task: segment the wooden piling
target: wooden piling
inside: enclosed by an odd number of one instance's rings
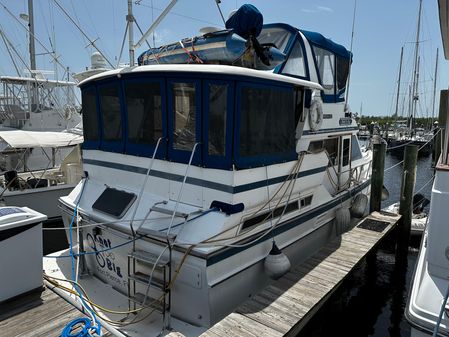
[[[440,90],[440,104],[439,109],[438,126],[438,130],[440,130],[439,134],[434,138],[433,143],[433,158],[434,167],[438,160],[441,152],[442,142],[443,137],[444,133],[444,128],[446,124],[448,106],[447,102],[448,94],[448,90]]]
[[[381,210],[381,201],[383,185],[384,172],[384,168],[386,148],[386,143],[373,144],[373,161],[372,168],[371,185],[370,208],[370,212],[379,211]]]
[[[404,161],[401,190],[399,213],[402,217],[399,223],[398,232],[398,242],[397,242],[399,250],[408,250],[410,236],[413,205],[413,198],[416,179],[417,158],[418,152],[418,147],[415,145],[405,145]]]

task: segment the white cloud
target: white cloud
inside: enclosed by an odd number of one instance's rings
[[[317,11],[318,10],[306,9],[301,9],[302,12],[309,13],[316,13]]]
[[[317,8],[319,11],[332,12],[333,12],[333,9],[329,7],[319,6],[317,6]]]
[[[305,8],[300,10],[305,13],[312,13],[325,12],[329,12],[327,13],[333,12],[333,9],[329,7],[321,6],[316,6],[315,9]]]

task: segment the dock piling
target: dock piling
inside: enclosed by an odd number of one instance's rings
[[[400,249],[408,250],[409,240],[410,236],[413,205],[413,197],[416,178],[416,172],[418,149],[417,145],[405,145],[404,161],[401,190],[399,213],[402,217],[399,223],[397,248]]]
[[[383,184],[384,172],[384,168],[386,148],[386,144],[384,143],[373,144],[373,161],[371,181],[370,211],[370,212],[379,211],[381,210],[381,203]]]
[[[438,130],[440,130],[439,134],[437,134],[433,141],[433,165],[434,167],[439,158],[441,151],[443,135],[444,135],[444,128],[446,124],[447,112],[448,108],[447,101],[448,94],[448,90],[440,90],[440,103],[438,121]]]

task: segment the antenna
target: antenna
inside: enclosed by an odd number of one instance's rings
[[[354,0],[354,7],[353,16],[352,29],[351,36],[350,49],[350,53],[351,57],[350,62],[348,75],[347,86],[345,94],[345,112],[348,108],[348,103],[347,103],[349,95],[350,81],[351,75],[352,53],[354,36],[355,24],[356,12],[356,8],[357,0]]]
[[[225,20],[222,12],[220,6],[221,0],[214,0],[217,6],[218,10],[220,14],[224,24],[226,25],[226,20]]]

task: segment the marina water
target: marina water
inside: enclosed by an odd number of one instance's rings
[[[404,317],[404,310],[407,298],[410,280],[412,276],[419,246],[419,239],[411,240],[411,244],[406,265],[398,266],[395,260],[395,253],[391,238],[387,237],[375,255],[370,256],[357,267],[308,324],[298,337],[333,337],[339,335],[350,335],[361,337],[368,336],[385,337],[410,337],[410,328]],[[385,161],[385,170],[384,184],[390,194],[389,199],[383,202],[382,208],[399,200],[402,171],[402,164],[396,165],[402,160],[387,154]],[[430,156],[418,159],[417,176],[415,191],[422,193],[425,197],[430,198],[432,184],[431,180],[433,176],[432,160]],[[65,234],[62,230],[46,230],[44,234],[44,255],[68,247]],[[46,227],[59,228],[63,226],[62,222],[48,225]]]

